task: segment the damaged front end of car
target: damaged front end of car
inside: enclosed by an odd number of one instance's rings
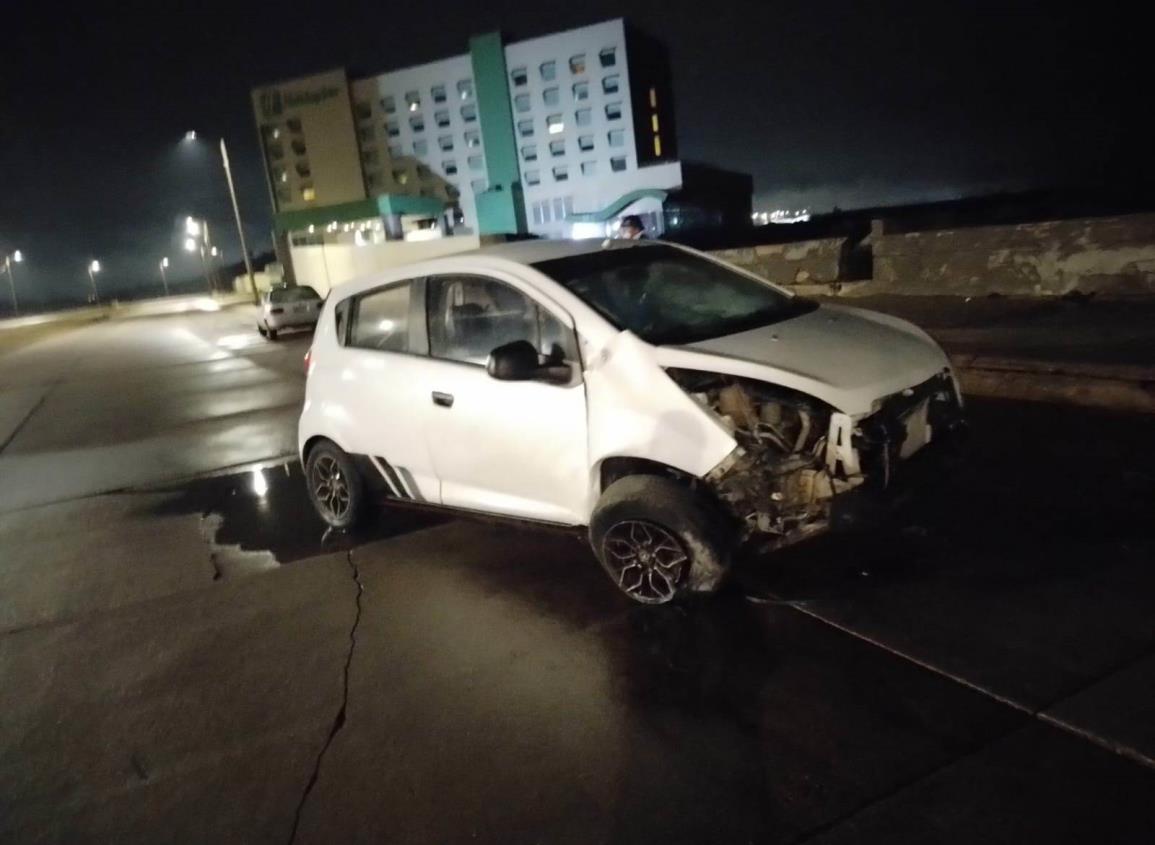
[[[665,372],[702,407],[716,416],[739,445],[702,479],[740,524],[746,538],[758,537],[768,549],[789,545],[859,519],[862,502],[877,503],[895,488],[900,466],[934,440],[955,441],[962,425],[961,398],[954,380],[946,369],[926,382],[877,401],[872,414],[856,419],[807,394],[756,380],[703,371],[669,368]]]

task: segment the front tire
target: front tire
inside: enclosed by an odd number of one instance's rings
[[[614,482],[604,491],[591,519],[589,534],[591,546],[610,578],[630,599],[643,604],[664,604],[683,597],[689,592],[714,592],[720,587],[729,568],[732,538],[725,519],[714,504],[687,486],[662,476],[634,475]]]
[[[266,327],[266,335],[268,339],[272,341],[276,341],[278,337],[278,331],[274,329]]]
[[[334,528],[345,530],[352,528],[360,522],[366,510],[367,500],[363,481],[350,457],[335,444],[330,441],[324,441],[315,446],[308,454],[305,469],[310,500],[321,519]]]

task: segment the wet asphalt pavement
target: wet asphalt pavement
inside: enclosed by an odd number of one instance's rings
[[[893,523],[869,533],[828,537],[767,557],[749,555],[724,594],[676,608],[635,608],[619,599],[584,545],[569,534],[391,510],[360,536],[328,535],[309,507],[298,469],[270,447],[289,442],[306,336],[276,345],[247,343],[242,310],[87,327],[6,355],[0,383],[0,550],[0,841],[22,842],[133,841],[369,842],[1155,842],[1155,454],[1147,448],[1150,420],[1041,405],[975,402],[969,459],[949,485],[912,503]],[[51,388],[30,416],[21,416],[45,384]],[[157,459],[158,445],[196,452]],[[51,466],[53,477],[37,484],[36,466]]]

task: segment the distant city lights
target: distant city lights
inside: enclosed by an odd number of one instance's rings
[[[762,211],[752,213],[751,218],[754,225],[783,224],[805,222],[811,219],[810,209],[797,209],[793,210],[783,209],[777,209],[772,211]]]

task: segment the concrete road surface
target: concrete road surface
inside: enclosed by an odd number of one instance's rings
[[[825,538],[766,559],[749,554],[725,594],[680,608],[636,609],[618,597],[579,538],[397,510],[356,536],[326,534],[310,512],[298,469],[276,459],[291,451],[307,334],[274,345],[257,339],[247,308],[61,328],[0,355],[0,842],[653,842],[1155,842],[1155,527],[1155,458],[1144,419],[1036,404],[975,403],[971,457],[953,482],[870,535]]]

